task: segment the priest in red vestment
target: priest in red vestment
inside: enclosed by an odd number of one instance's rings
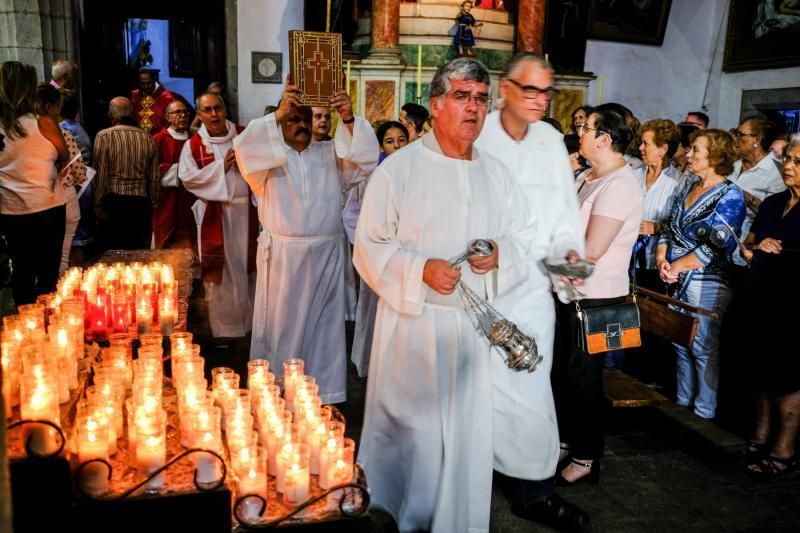
[[[197,252],[196,227],[191,208],[197,198],[185,188],[178,178],[178,164],[182,148],[190,136],[189,127],[190,109],[181,100],[174,100],[167,105],[165,114],[170,125],[154,136],[159,154],[159,171],[161,182],[161,189],[152,222],[155,248],[191,248]]]
[[[205,289],[211,333],[214,338],[233,338],[245,336],[252,328],[255,285],[256,257],[256,244],[258,237],[258,218],[256,209],[251,200],[250,190],[237,165],[233,148],[233,140],[243,128],[227,120],[224,102],[218,95],[206,92],[196,99],[197,113],[203,124],[198,131],[183,147],[179,161],[178,176],[186,188],[198,197],[202,206],[200,238],[201,274]]]
[[[132,91],[131,100],[134,107],[134,116],[139,127],[153,136],[170,125],[165,115],[167,105],[175,99],[172,93],[156,81],[151,71],[146,68],[141,68],[138,74],[139,89]]]

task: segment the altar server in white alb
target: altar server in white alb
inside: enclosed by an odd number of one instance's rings
[[[251,330],[255,281],[255,254],[257,234],[257,213],[251,199],[250,191],[237,166],[233,152],[233,141],[241,128],[226,119],[225,103],[215,93],[203,93],[196,99],[197,115],[203,123],[197,134],[184,144],[178,164],[178,176],[188,190],[202,201],[202,220],[199,247],[201,258],[201,275],[205,285],[206,297],[209,303],[209,319],[212,336],[219,338],[232,338],[245,336]]]
[[[379,297],[369,370],[365,418],[358,461],[365,469],[374,505],[393,514],[401,531],[466,532],[488,531],[492,490],[492,470],[498,407],[493,405],[492,383],[496,372],[511,372],[472,324],[456,285],[459,279],[489,301],[526,280],[527,258],[534,226],[511,174],[497,158],[473,148],[487,113],[490,75],[479,61],[461,57],[439,68],[431,83],[431,111],[434,118],[434,131],[385,160],[370,177],[356,231],[354,261],[358,272]],[[489,257],[472,256],[464,267],[452,268],[448,260],[462,253],[472,239],[491,239],[496,251]]]
[[[301,105],[298,87],[287,84],[278,109],[272,114],[253,120],[235,142],[236,156],[241,170],[257,199],[259,220],[263,229],[258,239],[258,276],[250,358],[268,358],[278,373],[284,360],[298,356],[305,361],[305,373],[315,377],[323,403],[337,403],[346,400],[345,289],[344,267],[346,258],[345,235],[342,222],[342,195],[351,183],[365,178],[376,166],[379,150],[376,137],[367,121],[353,115],[350,99],[343,90],[331,97],[330,105],[338,111],[341,120],[333,140],[316,142],[312,140],[312,109]]]
[[[543,265],[544,258],[577,257],[583,253],[583,235],[573,176],[562,134],[541,119],[546,114],[553,89],[553,71],[544,59],[529,52],[515,55],[500,81],[501,110],[489,114],[476,146],[495,155],[509,168],[522,192],[524,203],[537,219],[536,231],[530,234],[533,244],[527,256],[529,278],[512,290],[498,297],[494,306],[527,334],[535,338],[544,361],[533,374],[502,371],[502,362],[493,360],[494,430],[494,468],[510,478],[512,510],[517,515],[568,529],[578,529],[589,521],[586,515],[554,494],[554,476],[559,456],[559,435],[550,377],[553,358],[555,319],[551,281],[559,290],[559,296],[566,299],[566,292],[560,280],[549,276]]]

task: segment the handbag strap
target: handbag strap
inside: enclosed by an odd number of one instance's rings
[[[636,256],[632,253],[631,263],[632,261],[632,268],[630,269],[631,275],[631,292],[633,303],[636,303],[637,299],[636,273],[637,263]]]

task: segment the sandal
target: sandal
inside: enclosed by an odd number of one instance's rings
[[[768,450],[768,446],[767,442],[759,442],[754,439],[748,441],[747,447],[743,451],[744,456],[748,466],[759,463],[767,454]]]
[[[751,473],[767,477],[776,477],[790,473],[798,467],[798,460],[796,456],[788,458],[782,458],[771,455],[767,455],[758,463],[747,466]],[[754,465],[758,470],[749,467]]]

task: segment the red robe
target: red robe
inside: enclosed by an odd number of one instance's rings
[[[164,86],[159,84],[153,94],[143,96],[139,89],[132,91],[131,99],[134,109],[135,119],[140,128],[153,136],[170,125],[165,116],[166,108],[169,103],[174,100],[173,94],[165,89]]]
[[[196,232],[196,226],[191,208],[197,199],[193,194],[186,190],[182,182],[178,180],[178,187],[161,188],[156,209],[153,214],[152,223],[156,249],[167,248],[191,248],[197,253]],[[186,141],[173,138],[169,133],[168,128],[164,128],[153,137],[156,142],[160,162],[159,173],[162,178],[171,166],[178,163],[182,148]]]
[[[201,277],[204,282],[221,283],[225,258],[224,253],[224,237],[221,202],[207,201],[206,208],[201,227],[201,248],[202,252],[201,269]],[[248,255],[247,261],[249,273],[256,271],[256,263],[257,241],[259,232],[257,208],[250,201],[249,222]],[[189,139],[190,149],[198,168],[202,168],[215,160],[214,154],[207,152],[199,135],[194,135]],[[243,131],[244,127],[237,125],[237,134]]]

